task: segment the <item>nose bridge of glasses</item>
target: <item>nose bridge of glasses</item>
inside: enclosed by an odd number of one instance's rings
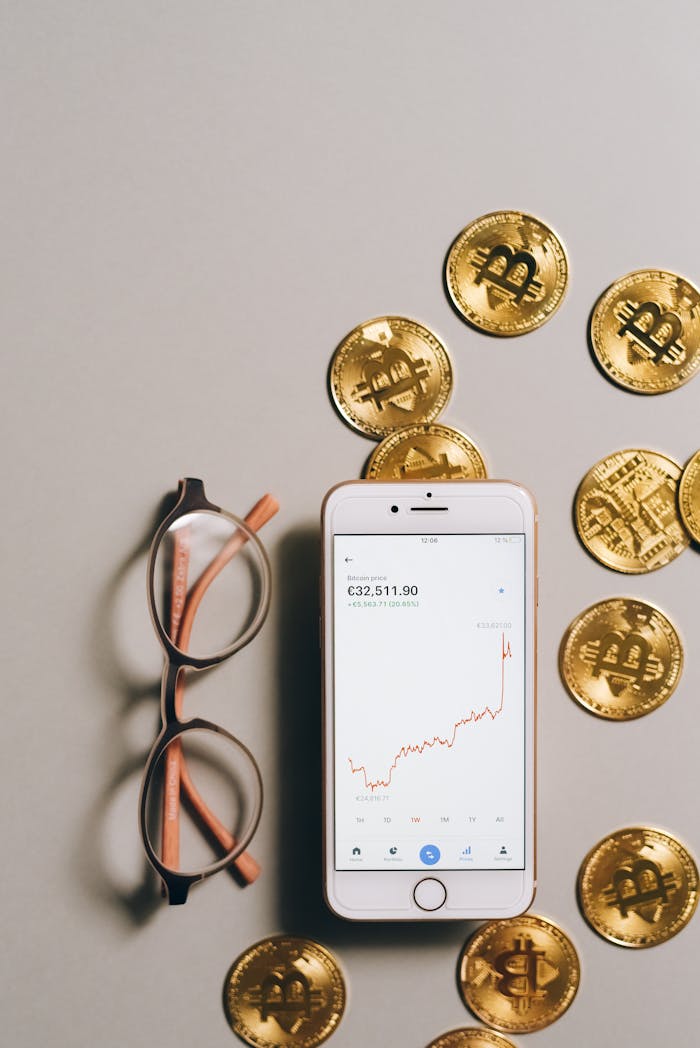
[[[227,655],[213,657],[205,659],[194,659],[175,650],[173,658],[165,659],[161,684],[161,719],[164,726],[184,723],[181,710],[182,698],[178,693],[184,689],[186,681],[185,674],[190,672],[209,669],[223,661]]]
[[[182,670],[182,666],[179,662],[167,660],[164,666],[161,691],[161,706],[162,724],[171,725],[179,720],[176,701],[178,676]]]
[[[161,682],[161,719],[163,726],[184,723],[188,718],[183,718],[182,699],[189,673],[211,669],[230,656],[226,654],[213,656],[205,659],[196,659],[175,651],[174,657],[165,660]]]

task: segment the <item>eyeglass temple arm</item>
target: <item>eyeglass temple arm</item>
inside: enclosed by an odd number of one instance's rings
[[[166,750],[164,756],[164,770],[161,833],[161,854],[164,865],[170,869],[178,869],[180,836],[179,807],[181,756],[182,752],[180,741],[176,739]],[[187,594],[187,579],[190,554],[190,527],[187,525],[176,530],[173,540],[173,552],[170,585],[170,597],[169,636],[177,639]],[[163,887],[163,895],[167,894],[165,881]]]
[[[188,644],[195,614],[207,589],[213,580],[249,539],[238,529],[226,543],[194,583],[187,597],[178,639],[178,647],[182,650],[186,650],[179,642],[184,628],[188,630],[186,640]],[[279,504],[273,496],[266,494],[254,506],[244,520],[250,530],[256,532],[279,511]]]
[[[177,647],[182,651],[187,651],[196,613],[207,588],[248,539],[239,529],[231,537],[194,583],[185,601],[176,640]],[[173,763],[166,781],[177,783],[179,774],[179,782],[187,800],[226,853],[235,847],[235,839],[202,799],[192,780],[179,744],[173,744]],[[255,505],[243,520],[250,530],[256,532],[279,511],[279,503],[271,494],[265,494]],[[252,882],[260,875],[261,867],[248,852],[243,852],[232,861],[247,884]],[[169,853],[179,834],[178,819],[163,820],[163,854]],[[181,673],[177,681],[175,695],[176,715],[181,716],[184,697],[184,679]],[[169,798],[179,808],[179,791],[178,796]]]

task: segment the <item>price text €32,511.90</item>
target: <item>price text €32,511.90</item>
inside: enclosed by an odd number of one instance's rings
[[[406,597],[418,595],[418,586],[406,584],[402,585],[384,584],[358,584],[348,586],[348,596],[353,597]]]

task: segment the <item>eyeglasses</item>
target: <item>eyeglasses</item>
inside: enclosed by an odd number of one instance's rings
[[[202,718],[183,719],[185,684],[191,673],[216,666],[244,647],[259,631],[267,615],[270,597],[270,569],[267,555],[255,532],[279,510],[275,498],[266,494],[243,521],[207,501],[202,480],[187,478],[180,482],[178,502],[159,527],[152,542],[148,564],[148,597],[151,616],[165,656],[161,695],[162,728],[146,762],[139,801],[140,829],[148,859],[161,878],[171,904],[184,904],[191,885],[234,863],[245,881],[253,881],[261,869],[245,850],[258,825],[262,806],[262,782],[257,762],[243,743],[222,727]]]

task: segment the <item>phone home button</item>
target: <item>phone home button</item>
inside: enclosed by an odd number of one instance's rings
[[[413,894],[415,903],[422,909],[426,911],[432,911],[440,908],[445,904],[447,893],[444,884],[436,878],[425,878],[416,884]]]

